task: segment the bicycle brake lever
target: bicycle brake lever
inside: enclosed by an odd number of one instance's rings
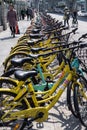
[[[86,35],[87,37],[87,33],[85,34],[83,34],[79,39],[79,40],[83,38],[87,38]]]
[[[71,31],[75,34],[75,32],[76,32],[78,28],[76,28]]]

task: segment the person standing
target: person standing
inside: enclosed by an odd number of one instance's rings
[[[11,31],[11,36],[12,34],[14,38],[15,36],[15,27],[17,23],[17,15],[15,9],[14,11],[14,7],[11,3],[9,6],[9,9],[7,13],[7,21],[9,22],[9,26]]]
[[[26,11],[27,19],[28,21],[30,18],[30,11],[29,6]]]
[[[64,18],[63,16],[64,22],[64,26],[66,26],[66,23],[69,29],[69,22],[70,16],[70,12],[67,6],[66,8],[65,6],[64,11]]]
[[[72,12],[72,27],[74,27],[74,25],[78,25],[78,21],[77,18],[78,14],[77,9],[74,9]]]
[[[26,11],[27,19],[28,20],[29,18],[31,21],[34,16],[34,14],[33,9],[28,7]]]
[[[21,15],[23,21],[25,18],[25,13],[26,13],[25,9],[22,9],[21,11]]]

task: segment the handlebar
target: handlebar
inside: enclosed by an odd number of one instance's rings
[[[76,28],[71,31],[75,34],[78,29],[79,28]]]
[[[87,38],[86,35],[87,37],[87,33],[83,34],[78,40],[81,40],[83,38]]]
[[[64,27],[58,28],[60,27],[56,28],[46,32],[43,32],[44,36],[46,34],[54,33],[55,32],[59,32],[63,30],[65,30],[68,28]]]
[[[58,41],[60,42],[55,43],[58,44],[56,46],[47,48],[46,47],[36,48],[31,48],[31,51],[34,52],[44,51],[51,50],[62,47],[62,48],[66,48],[70,46],[71,45],[75,45],[79,43],[75,41],[74,41],[70,43],[66,44],[65,43],[67,42],[63,41]],[[54,43],[51,44],[56,44]],[[80,41],[79,42],[80,44]]]
[[[47,56],[56,54],[61,52],[62,57],[63,57],[64,60],[67,65],[68,62],[70,69],[71,70],[72,70],[71,59],[74,53],[73,53],[76,48],[82,48],[87,47],[87,43],[81,43],[81,44],[71,47],[60,50],[56,50],[48,53],[42,54],[33,55],[35,54],[29,54],[29,57],[31,57],[35,59],[36,59],[42,56],[44,57],[45,56],[46,57]],[[72,50],[70,54],[70,58],[69,56],[68,59],[64,53],[62,53],[64,50],[64,52],[69,50]],[[76,42],[74,43],[80,43],[78,42],[80,41]]]
[[[84,47],[87,47],[87,43],[84,43],[84,44],[83,43],[79,45],[76,46],[70,47],[69,48],[65,48],[60,50],[51,51],[53,52],[45,53],[45,54],[38,54],[38,57],[40,57],[40,56],[49,56],[49,55],[55,54],[60,52],[67,51],[67,50],[73,50],[78,48],[84,48]],[[79,43],[79,41],[78,42],[74,42],[78,44]],[[80,41],[81,42],[81,41]]]
[[[38,58],[42,56],[44,57],[45,56],[53,55],[64,51],[73,50],[78,48],[82,48],[87,47],[87,43],[83,43],[81,41],[76,41],[78,42],[75,41],[72,43],[76,44],[80,44],[79,45],[78,45],[71,47],[65,48],[60,50],[56,50],[48,53],[44,53],[35,55],[34,54],[30,54],[27,56],[34,58]],[[82,43],[82,44],[81,44],[78,43]]]

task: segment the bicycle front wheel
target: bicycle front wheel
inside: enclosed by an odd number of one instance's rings
[[[10,90],[8,91],[4,89],[1,88],[0,91],[0,126],[5,127],[3,126],[7,127],[5,126],[9,126],[13,128],[14,128],[17,123],[17,126],[20,128],[22,128],[22,124],[23,126],[24,124],[25,119],[14,119],[11,117],[10,116],[11,114],[17,111],[17,112],[21,110],[27,109],[27,106],[24,100],[23,100],[20,102],[15,102],[14,99],[16,97],[16,93],[11,92]]]
[[[67,87],[67,102],[68,108],[77,119],[78,117],[74,107],[73,94],[74,94],[73,89],[72,82],[70,82],[70,83]]]
[[[79,84],[78,86],[77,84],[74,88],[74,103],[75,109],[78,115],[78,117],[83,126],[87,127],[87,86],[85,86],[85,83],[83,87],[84,88],[80,88]]]
[[[17,87],[18,83],[18,81],[8,77],[1,77],[0,80],[0,88],[8,88],[13,89]]]

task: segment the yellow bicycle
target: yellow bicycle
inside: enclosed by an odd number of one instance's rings
[[[48,116],[48,112],[55,104],[59,99],[67,86],[68,86],[71,81],[73,81],[73,86],[74,88],[76,84],[78,84],[80,88],[83,88],[81,83],[78,81],[79,77],[78,72],[77,74],[76,69],[71,67],[70,62],[70,61],[65,58],[65,55],[64,58],[66,62],[66,64],[57,81],[56,81],[51,89],[47,91],[41,92],[34,92],[34,90],[32,86],[31,80],[26,80],[28,76],[33,76],[37,73],[35,71],[29,72],[25,72],[18,70],[20,71],[15,72],[15,77],[19,80],[20,80],[21,85],[20,87],[16,87],[12,89],[6,88],[0,88],[0,103],[1,109],[0,114],[1,112],[0,120],[1,120],[0,124],[2,125],[3,124],[8,123],[12,121],[12,122],[16,120],[23,119],[34,118],[29,120],[32,121],[34,120],[38,122],[42,122],[46,120],[47,120]],[[84,89],[79,89],[80,91],[79,91],[86,100],[87,102],[87,96],[85,91],[82,91]],[[47,55],[51,54],[56,53],[59,51],[56,51],[49,53],[43,55]],[[79,45],[80,48],[81,47],[86,46],[86,44],[82,44],[84,45]],[[73,47],[68,49],[75,49],[73,48],[79,47],[77,46]],[[68,50],[66,49],[64,49],[63,51]],[[25,84],[22,82],[25,81]]]

